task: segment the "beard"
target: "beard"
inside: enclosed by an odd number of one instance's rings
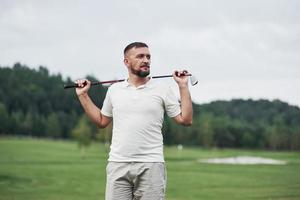
[[[140,70],[136,70],[132,68],[131,70],[133,74],[137,75],[138,77],[143,78],[147,77],[150,73],[150,70],[145,71],[138,69]]]

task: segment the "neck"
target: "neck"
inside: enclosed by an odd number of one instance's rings
[[[136,87],[141,86],[139,85],[143,85],[150,80],[150,77],[140,77],[136,75],[132,74],[129,74],[129,77],[128,82]]]

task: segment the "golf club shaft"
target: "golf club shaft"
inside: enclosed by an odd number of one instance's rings
[[[91,82],[91,86],[97,85],[108,84],[119,82],[121,82],[125,80],[126,79],[122,79],[118,80],[114,80],[106,81],[95,82]],[[64,89],[73,88],[79,87],[78,86],[78,84],[74,83],[75,84],[68,85],[64,85]]]
[[[107,81],[93,82],[90,84],[93,86],[95,85],[110,84],[114,83],[119,82],[125,81],[125,79],[121,79],[117,80],[111,80]],[[155,79],[156,78],[164,78],[173,77],[173,75],[162,75],[158,76],[152,76],[151,78]],[[79,87],[78,86],[75,82],[74,84],[68,85],[64,85],[64,89],[73,88]],[[191,74],[187,74],[184,76],[191,76]]]

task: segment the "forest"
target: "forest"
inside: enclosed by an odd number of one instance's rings
[[[16,62],[13,66],[0,66],[0,134],[3,136],[9,135],[13,136],[38,137],[58,139],[69,139],[84,138],[87,143],[93,140],[109,143],[111,136],[111,126],[105,129],[98,129],[86,118],[73,89],[66,90],[62,87],[66,84],[74,81],[69,77],[63,78],[61,74],[51,74],[46,67],[40,66],[37,70]],[[181,145],[200,146],[206,148],[247,148],[277,150],[300,150],[300,108],[278,100],[272,100],[262,99],[258,100],[246,99],[233,99],[229,101],[220,100],[204,104],[193,104],[194,112],[193,125],[189,127],[183,127],[175,124],[172,119],[165,117],[163,129],[164,143],[167,145]],[[100,86],[91,88],[89,93],[95,104],[101,108],[108,86]],[[88,80],[99,81],[95,77],[88,75]]]

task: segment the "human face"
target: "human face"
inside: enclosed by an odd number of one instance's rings
[[[133,48],[128,51],[125,56],[124,61],[124,62],[127,67],[129,71],[129,73],[133,74],[141,78],[143,78],[149,75],[150,73],[150,68],[151,56],[148,48],[146,47],[142,47],[138,48]]]

